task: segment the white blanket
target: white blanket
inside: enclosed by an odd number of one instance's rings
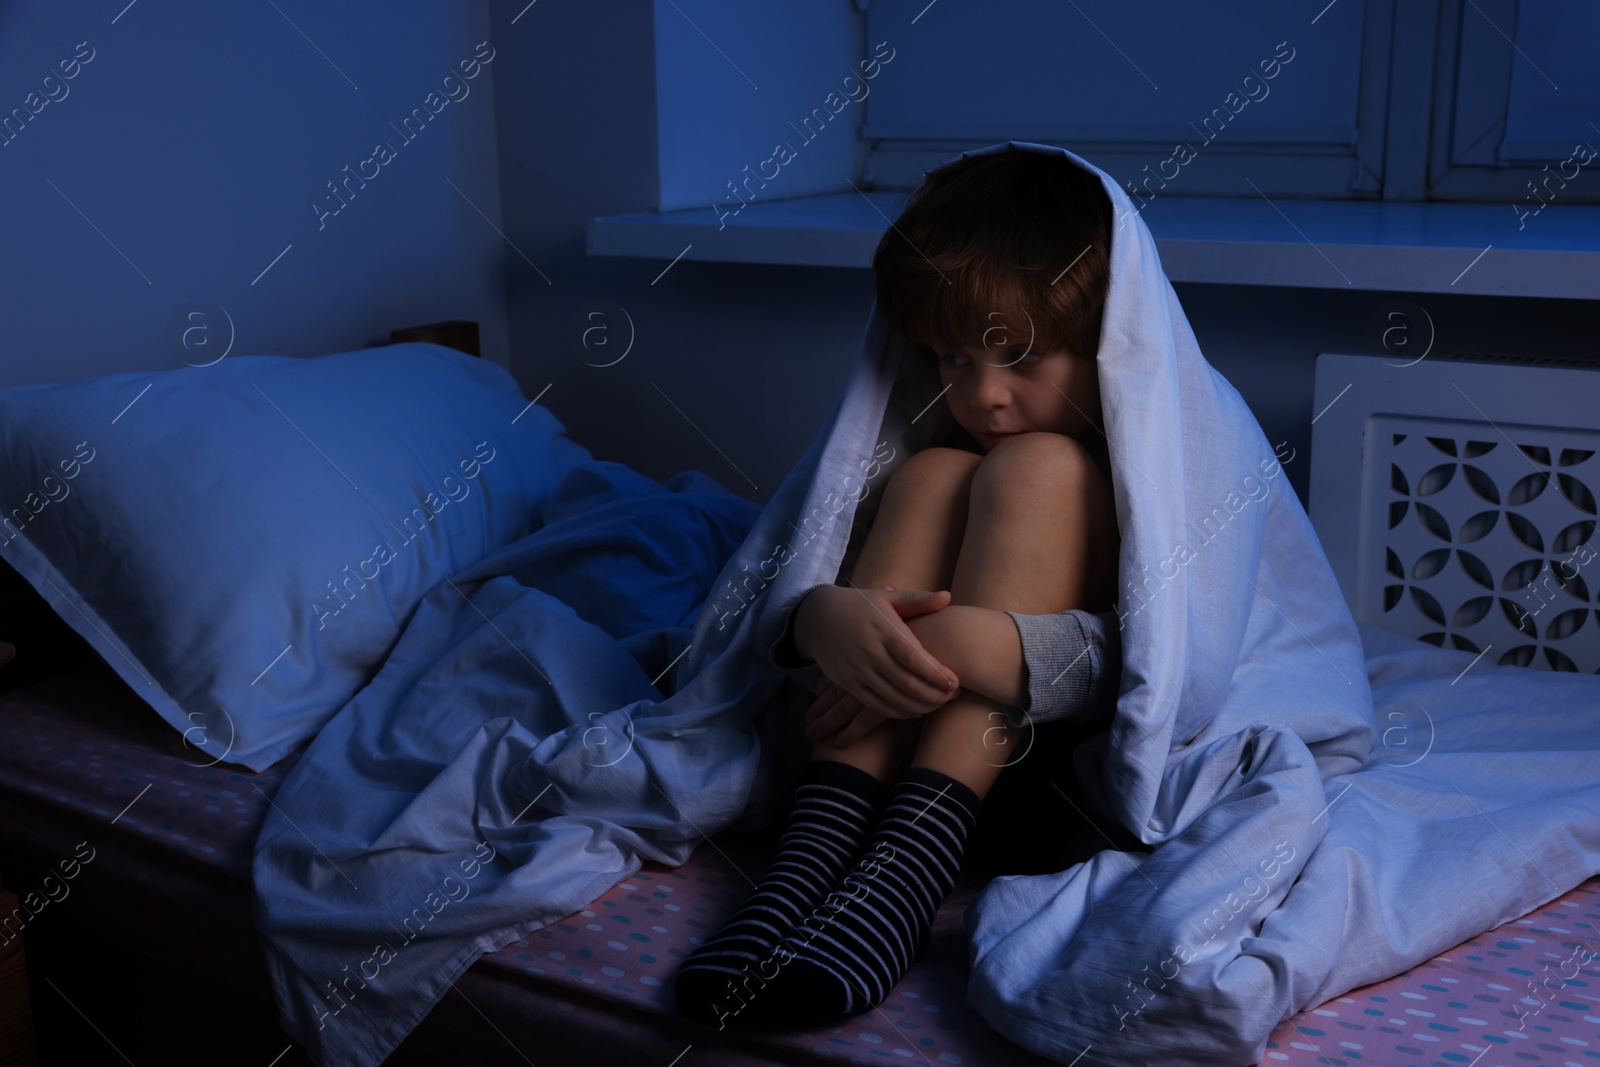
[[[1098,361],[1121,537],[1122,690],[1110,731],[1076,761],[1089,802],[1153,848],[1150,853],[1109,851],[1054,875],[997,878],[970,910],[971,1002],[998,1031],[1040,1053],[1070,1064],[1257,1064],[1271,1030],[1291,1013],[1403,970],[1565,892],[1600,868],[1600,680],[1507,667],[1355,625],[1304,510],[1241,396],[1203,358],[1144,224],[1114,180],[1069,152],[1067,157],[1099,175],[1119,218]]]

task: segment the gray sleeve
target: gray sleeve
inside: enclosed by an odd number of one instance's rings
[[[1056,614],[1033,615],[1007,611],[1019,629],[1026,668],[1029,705],[1024,709],[1033,722],[1065,721],[1088,722],[1110,721],[1120,689],[1121,661],[1120,630],[1115,612],[1091,613],[1075,609]]]

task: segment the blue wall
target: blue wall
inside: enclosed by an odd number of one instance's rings
[[[389,329],[448,318],[478,319],[487,355],[507,362],[501,239],[465,198],[498,223],[500,195],[495,157],[493,84],[501,59],[476,47],[490,38],[487,4],[399,0],[376,9],[354,4],[219,4],[190,0],[107,0],[71,5],[29,0],[0,5],[0,117],[0,194],[8,210],[0,261],[8,319],[0,344],[0,386],[203,363],[222,354],[230,319],[237,332],[232,353],[310,356],[387,341]]]
[[[533,5],[523,0],[494,6],[501,178],[507,235],[539,270],[513,252],[506,258],[514,371],[530,398],[549,387],[541,399],[597,457],[624,462],[658,480],[694,467],[754,500],[766,501],[814,434],[843,385],[871,309],[871,276],[865,271],[720,264],[664,261],[587,257],[584,244],[589,217],[657,209],[663,187],[717,189],[710,164],[697,170],[682,151],[663,168],[657,130],[656,6],[648,0]],[[733,120],[713,98],[699,97],[698,110],[673,122],[681,132],[695,114],[711,124]],[[686,23],[684,27],[703,49],[693,61],[746,85]],[[748,69],[760,82],[783,43],[769,39]],[[631,318],[634,344],[626,357],[610,366],[626,342]],[[684,7],[702,26],[705,4]]]

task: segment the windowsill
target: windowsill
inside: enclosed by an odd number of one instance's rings
[[[1431,203],[1168,196],[1149,203],[1142,214],[1156,240],[1166,274],[1171,281],[1595,299],[1600,297],[1600,205],[1553,204],[1520,219],[1508,203]],[[900,192],[847,193],[751,203],[720,221],[712,208],[600,217],[590,221],[587,252],[592,255],[860,268],[869,267],[874,248],[906,195]]]

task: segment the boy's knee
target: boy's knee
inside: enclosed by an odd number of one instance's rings
[[[936,446],[919,451],[908,457],[891,474],[889,486],[899,486],[901,491],[915,492],[946,487],[970,480],[984,457],[961,449]]]
[[[973,495],[1016,494],[1031,503],[1066,492],[1074,498],[1093,491],[1105,481],[1089,451],[1076,439],[1057,433],[1034,432],[1021,434],[1000,442],[982,460],[973,481]]]

